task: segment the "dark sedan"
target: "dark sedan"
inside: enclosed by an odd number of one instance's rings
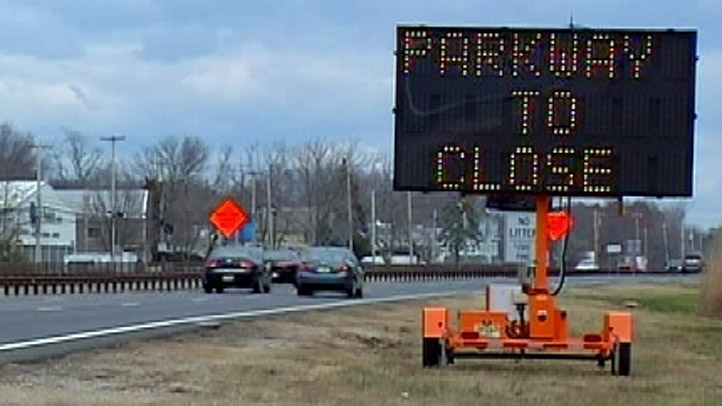
[[[310,247],[302,254],[302,262],[297,274],[296,286],[298,295],[303,296],[311,295],[315,291],[341,291],[351,298],[363,298],[363,289],[364,275],[363,270],[356,257],[349,249],[338,247]]]
[[[212,293],[214,289],[218,293],[222,293],[226,287],[250,288],[255,293],[269,293],[271,288],[271,275],[263,261],[263,252],[260,248],[240,245],[216,247],[206,259],[203,286],[205,293]]]
[[[279,283],[296,283],[296,274],[301,262],[301,257],[296,251],[289,249],[278,249],[276,250],[268,250],[264,251],[264,261],[270,268],[273,281]]]

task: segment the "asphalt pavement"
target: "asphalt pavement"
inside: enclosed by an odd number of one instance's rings
[[[293,287],[289,285],[274,285],[271,294],[253,294],[246,290],[229,289],[223,294],[205,294],[200,290],[166,292],[134,292],[130,293],[32,296],[0,296],[0,349],[4,345],[80,333],[195,317],[299,307],[308,308],[349,301],[344,295],[333,293],[318,293],[311,297],[298,297]],[[418,282],[381,282],[367,283],[364,289],[365,299],[382,299],[398,297],[410,298],[419,295],[472,292],[481,292],[488,283],[514,283],[517,279],[504,278],[453,280]],[[684,280],[695,280],[697,276],[663,275],[640,275],[636,276],[590,276],[567,278],[568,286],[626,283],[666,283]]]

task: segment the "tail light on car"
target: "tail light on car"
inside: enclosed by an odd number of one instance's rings
[[[221,262],[221,261],[213,259],[214,260],[210,260],[206,261],[205,266],[207,268],[214,268],[219,266]]]
[[[255,266],[253,262],[252,261],[244,260],[240,260],[238,264],[241,268],[247,269],[251,269]]]
[[[345,272],[349,271],[349,267],[346,265],[341,265],[334,267],[334,271],[337,272]]]
[[[304,262],[300,265],[300,269],[301,271],[310,272],[316,269],[317,266],[318,265],[312,262]]]

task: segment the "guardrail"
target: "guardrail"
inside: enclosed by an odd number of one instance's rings
[[[196,289],[202,286],[203,265],[199,263],[179,263],[127,264],[114,267],[110,264],[96,265],[92,267],[69,269],[60,264],[53,266],[46,264],[26,264],[10,266],[0,263],[0,295],[22,295],[94,293],[115,293],[129,291],[166,291]],[[518,265],[420,265],[416,266],[400,265],[367,267],[365,271],[365,280],[371,282],[406,282],[469,278],[494,278],[499,277],[514,278],[518,277]],[[631,271],[601,270],[599,271],[570,271],[569,275],[576,276],[612,274],[617,275],[634,275]],[[550,274],[554,276],[559,272],[551,270]],[[645,272],[658,274],[663,272]]]
[[[379,266],[366,268],[365,273],[365,281],[424,281],[449,279],[472,278],[511,277],[516,277],[518,274],[518,267],[514,265],[463,265],[459,266],[445,265],[411,266],[405,265],[394,265],[390,266]]]
[[[118,263],[114,265],[109,263],[100,264],[65,266],[61,263],[22,263],[18,264],[0,263],[0,295],[26,295],[92,293],[112,293],[143,290],[168,291],[200,288],[202,283],[202,263],[174,263]]]
[[[20,295],[92,293],[114,293],[138,290],[152,290],[165,291],[200,288],[201,284],[201,276],[197,273],[176,273],[172,274],[118,275],[68,276],[58,276],[36,275],[0,277],[0,290],[5,295]]]

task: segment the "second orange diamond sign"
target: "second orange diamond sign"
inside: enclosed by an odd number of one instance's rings
[[[245,210],[231,197],[226,197],[221,202],[209,215],[209,220],[211,224],[217,230],[226,238],[230,237],[234,234],[248,222],[249,217]]]

